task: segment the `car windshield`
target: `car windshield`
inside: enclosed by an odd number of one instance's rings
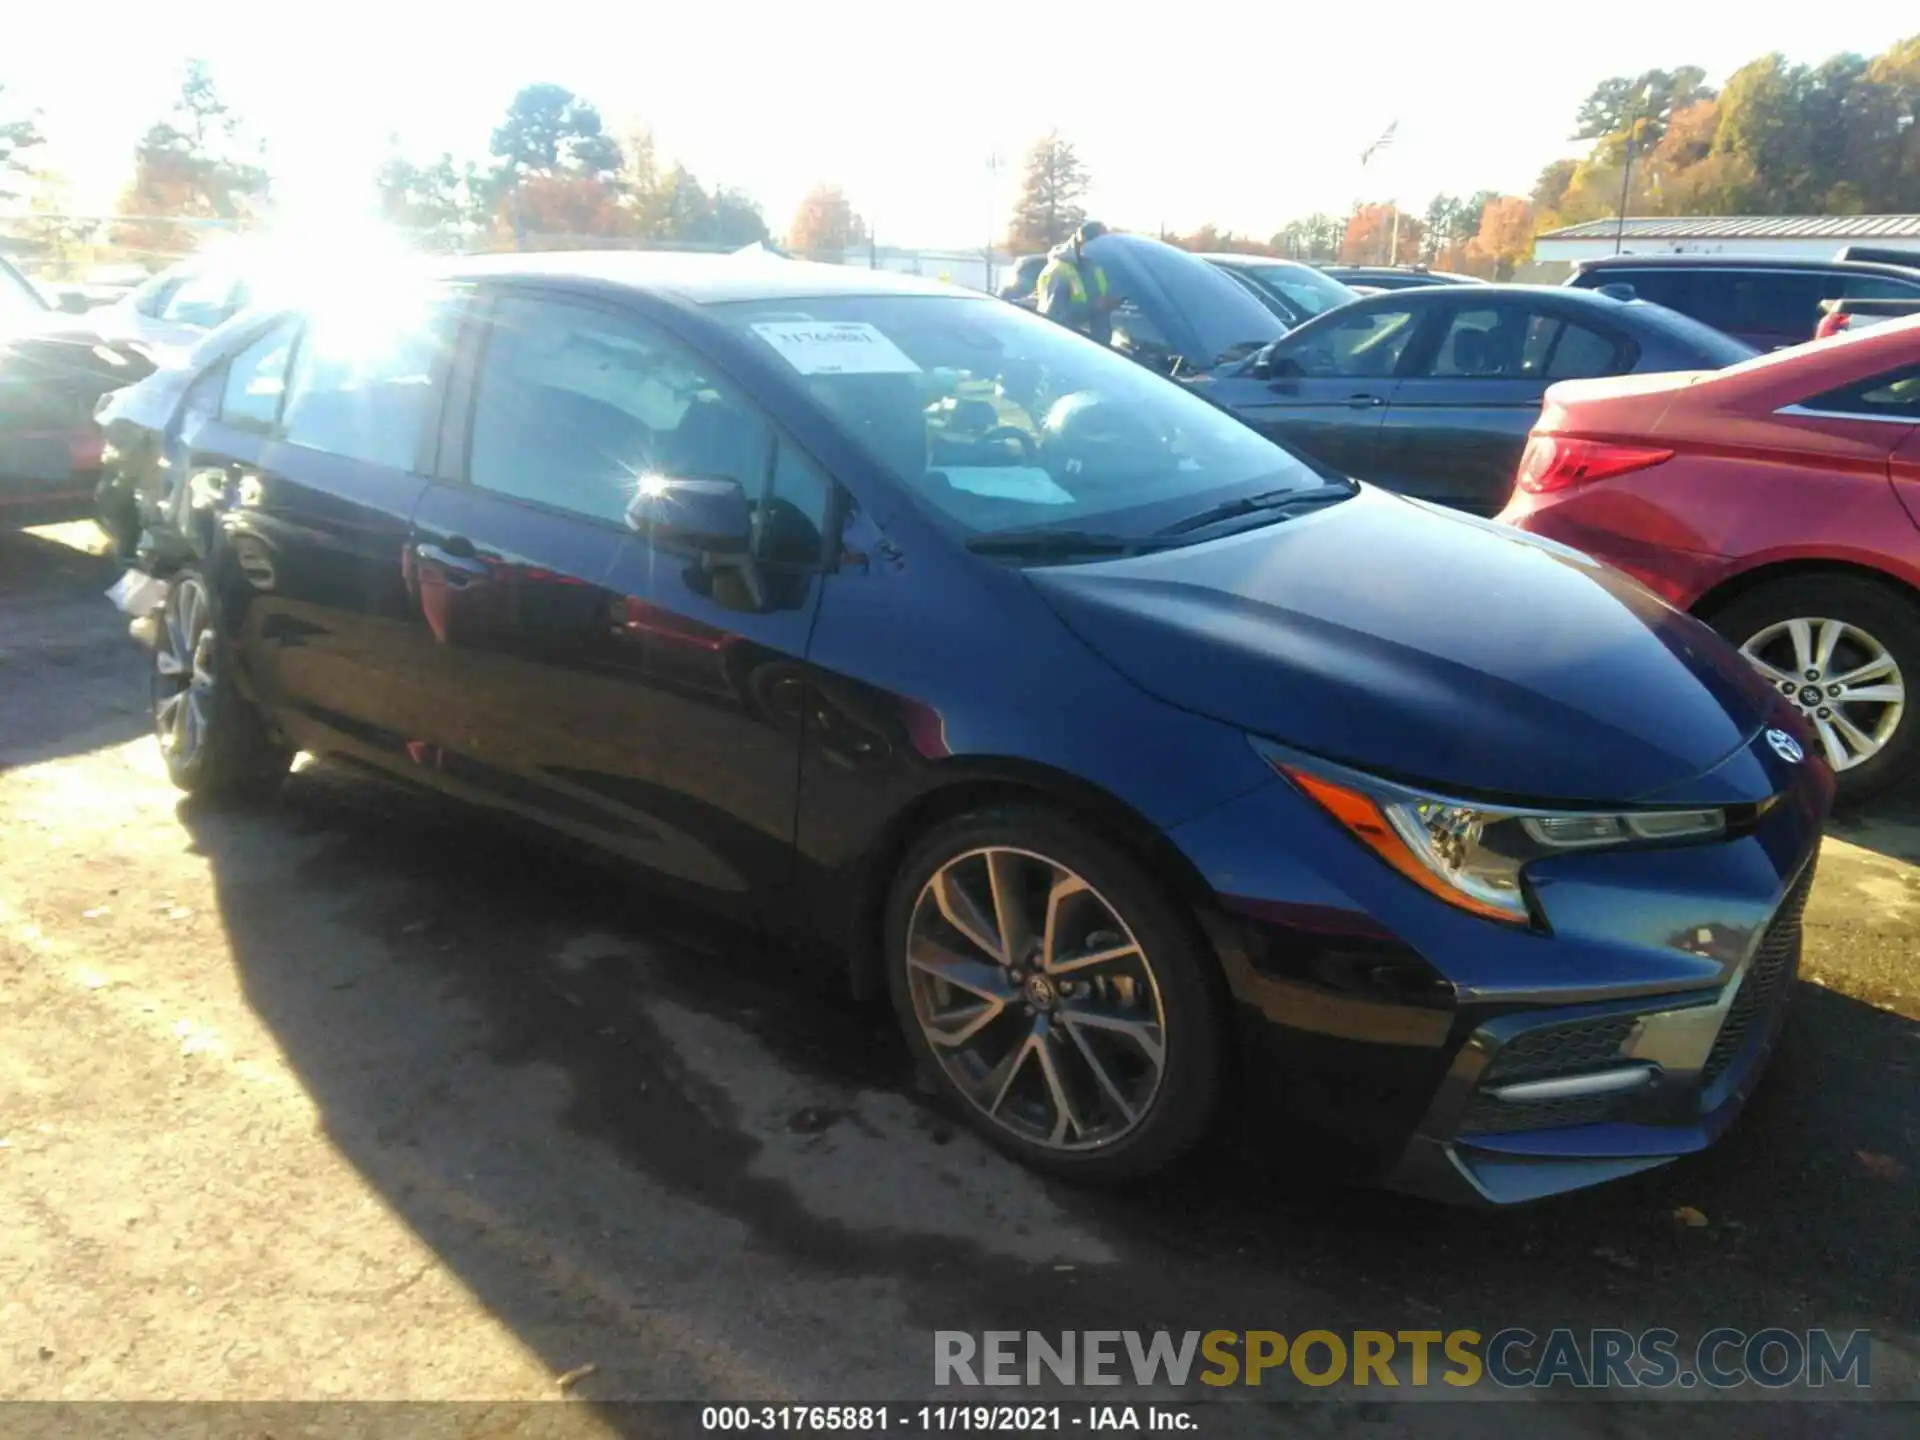
[[[718,304],[711,310],[791,366],[816,402],[930,509],[963,534],[1042,529],[1100,532],[1104,538],[1144,538],[1238,499],[1324,489],[1328,477],[1179,385],[1017,306],[958,296],[871,295]]]
[[[1306,315],[1315,315],[1358,298],[1358,293],[1347,285],[1310,267],[1252,263],[1240,263],[1237,268],[1248,274],[1258,283]]]

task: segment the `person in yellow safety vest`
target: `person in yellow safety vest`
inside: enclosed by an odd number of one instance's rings
[[[1120,301],[1111,291],[1103,268],[1084,252],[1087,243],[1108,232],[1102,223],[1089,220],[1080,225],[1066,243],[1054,247],[1036,284],[1037,312],[1106,345],[1111,341],[1111,313]]]

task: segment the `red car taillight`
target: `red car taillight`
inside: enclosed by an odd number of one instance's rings
[[[1658,465],[1673,457],[1673,450],[1536,434],[1530,438],[1517,474],[1517,488],[1532,494],[1556,491]]]
[[[1816,329],[1814,339],[1823,339],[1841,333],[1850,327],[1851,316],[1841,313],[1829,313],[1823,316]]]

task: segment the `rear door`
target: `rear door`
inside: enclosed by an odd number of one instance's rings
[[[1244,374],[1221,378],[1215,396],[1256,428],[1336,472],[1388,484],[1380,440],[1381,424],[1400,383],[1400,372],[1413,353],[1423,317],[1434,318],[1434,307],[1400,303],[1337,311],[1281,339],[1269,351],[1267,378]]]
[[[1457,300],[1445,304],[1443,322],[1414,357],[1385,414],[1381,434],[1379,484],[1481,515],[1497,514],[1507,500],[1519,460],[1548,385],[1558,380],[1619,373],[1632,366],[1631,345],[1538,305],[1503,299],[1491,301]]]
[[[423,293],[388,299],[375,314],[352,307],[275,327],[233,359],[224,384],[219,418],[195,435],[190,485],[226,487],[225,553],[232,558],[232,591],[246,599],[246,657],[262,697],[299,743],[389,761],[403,753],[414,724],[417,643],[405,572],[408,526],[431,459],[456,304],[452,297]]]

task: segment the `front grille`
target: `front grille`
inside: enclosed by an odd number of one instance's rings
[[[1483,1092],[1477,1095],[1460,1127],[1462,1133],[1490,1134],[1547,1129],[1601,1122],[1611,1117],[1615,1106],[1623,1097],[1616,1095],[1579,1096],[1537,1101],[1507,1102]]]
[[[1637,1021],[1637,1017],[1628,1013],[1548,1025],[1521,1033],[1498,1050],[1482,1073],[1479,1090],[1460,1126],[1462,1132],[1493,1133],[1543,1129],[1604,1121],[1623,1097],[1616,1095],[1583,1096],[1520,1102],[1503,1101],[1490,1094],[1487,1087],[1564,1076],[1602,1068],[1617,1060]]]
[[[1802,943],[1802,916],[1812,883],[1814,866],[1810,863],[1786,896],[1751,959],[1701,1073],[1702,1088],[1709,1088],[1723,1076],[1756,1034],[1764,1033],[1790,990],[1796,972]]]
[[[1635,1015],[1613,1015],[1546,1026],[1523,1032],[1499,1049],[1481,1076],[1482,1085],[1549,1078],[1601,1066],[1616,1059],[1638,1020]]]

